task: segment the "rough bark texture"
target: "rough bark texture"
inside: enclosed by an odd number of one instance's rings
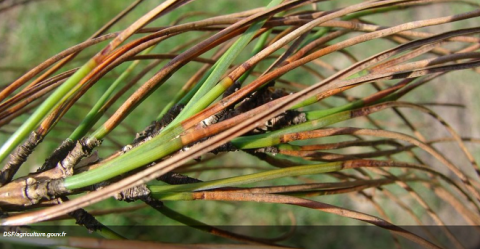
[[[142,184],[142,185],[131,188],[116,194],[114,197],[115,199],[128,202],[132,202],[138,200],[142,200],[146,198],[150,195],[150,190],[148,189],[146,185]]]
[[[74,211],[67,214],[71,216],[76,219],[76,224],[83,226],[87,228],[89,232],[93,232],[99,230],[100,230],[105,227],[105,226],[96,220],[95,217],[83,209],[78,209]]]
[[[185,184],[202,182],[203,181],[193,178],[177,173],[169,172],[157,178],[157,180],[163,181],[167,183],[172,185],[176,185]]]
[[[38,181],[33,178],[27,178],[26,182],[25,193],[25,197],[30,201],[30,205],[32,204],[36,204],[42,200],[49,200],[57,197],[72,192],[66,189],[63,185],[63,179],[57,179],[49,181]]]
[[[142,131],[136,134],[136,137],[133,142],[131,146],[132,148],[137,146],[146,140],[150,137],[154,136],[165,127],[174,120],[183,109],[184,105],[179,104],[174,106],[164,115],[160,121],[154,121]]]
[[[88,139],[82,139],[76,142],[75,147],[68,154],[64,159],[57,163],[56,167],[60,169],[64,172],[64,176],[69,176],[73,175],[73,167],[79,163],[81,159],[89,155],[93,150],[93,149],[101,144],[101,141],[96,139],[86,140]]]
[[[150,191],[146,185],[141,185],[121,192],[114,196],[118,200],[129,202],[132,202],[138,200],[144,200],[148,205],[151,199],[150,195]],[[200,180],[176,173],[170,172],[157,178],[157,180],[160,180],[172,185],[184,184],[201,182]]]
[[[13,177],[22,164],[26,161],[28,157],[33,151],[38,144],[43,140],[43,136],[40,135],[35,132],[32,132],[29,137],[25,143],[17,148],[14,153],[11,154],[9,162],[3,168],[0,173],[0,187],[11,181]]]
[[[43,172],[53,168],[57,165],[57,163],[64,159],[68,154],[74,147],[76,144],[75,142],[69,139],[67,139],[62,142],[62,143],[52,154],[45,162],[37,171],[38,172]]]

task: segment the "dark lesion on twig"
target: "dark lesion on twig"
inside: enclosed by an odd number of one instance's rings
[[[9,216],[5,211],[4,213],[2,209],[0,209],[0,219],[6,218]]]
[[[150,196],[151,192],[145,184],[142,184],[120,192],[115,195],[114,198],[121,201],[132,202],[137,200],[141,200],[145,202],[150,205],[153,201],[154,203],[158,204],[158,208],[162,206],[161,202],[155,199]],[[200,180],[179,174],[170,172],[160,177],[156,179],[158,179],[173,185],[180,184],[186,184],[190,183],[201,182]]]
[[[82,208],[81,208],[74,211],[68,213],[68,215],[75,219],[75,223],[81,226],[84,226],[90,232],[100,231],[105,230],[110,230],[110,229],[97,220],[94,216]],[[62,201],[68,201],[68,197],[62,197]],[[120,238],[121,236],[117,234]]]
[[[256,91],[237,105],[233,105],[226,109],[202,121],[202,126],[206,127],[231,118],[255,108],[273,100],[289,95],[284,89],[274,88],[275,81],[272,81],[264,87]],[[184,106],[182,105],[176,105],[170,109],[160,122],[155,121],[143,131],[137,134],[133,144],[125,146],[123,151],[126,152],[142,143],[152,137],[156,135],[166,126],[180,113]],[[265,132],[282,128],[291,125],[299,124],[307,121],[305,114],[297,111],[289,110],[266,122],[263,126],[259,127],[250,133],[265,133]],[[210,152],[217,154],[216,153],[228,151],[236,151],[237,149],[232,144],[227,143]],[[237,91],[241,87],[241,83],[237,81],[225,91],[223,97],[227,97]],[[201,142],[209,138],[205,138],[195,143]]]
[[[253,93],[242,101],[236,107],[232,107],[214,115],[202,121],[202,125],[205,127],[229,119],[246,112],[273,100],[286,96],[289,94],[282,89],[273,88],[274,82],[272,81],[264,87]],[[304,113],[293,110],[289,110],[267,121],[264,125],[257,128],[246,134],[257,134],[280,129],[284,127],[303,123],[307,121],[306,115]],[[237,151],[238,149],[230,143],[226,143],[211,151],[212,153],[216,154],[220,152]],[[238,86],[233,85],[229,90],[233,92]],[[198,143],[208,139],[208,137],[197,142]]]
[[[153,208],[157,209],[157,210],[163,207],[163,202],[161,202],[161,201],[154,198],[150,196],[144,200],[145,203]]]
[[[238,81],[236,81],[229,87],[227,89],[224,93],[223,96],[223,98],[227,97],[239,90],[241,88],[242,82],[241,82],[237,80]]]
[[[228,119],[246,112],[265,104],[271,101],[288,95],[288,93],[283,89],[275,88],[271,86],[275,85],[273,81],[266,86],[253,93],[248,97],[236,106],[234,109],[221,113],[221,116],[216,118],[218,122]],[[279,129],[288,126],[302,123],[307,121],[305,114],[294,110],[289,110],[281,114],[276,117],[269,120],[262,126],[258,127],[249,133],[247,134],[253,134],[264,133],[268,131],[278,130]]]
[[[280,152],[278,148],[273,146],[271,147],[265,147],[252,150],[249,150],[250,153],[256,154],[261,153],[261,154],[270,153],[274,155]]]
[[[142,184],[118,193],[114,197],[118,200],[122,201],[131,202],[138,200],[144,201],[150,205],[151,200],[155,200],[150,196],[151,192],[145,184]],[[185,184],[203,182],[195,178],[190,177],[177,173],[171,172],[164,174],[156,179],[167,183],[173,185],[178,185]]]
[[[121,201],[132,202],[138,200],[142,200],[148,197],[151,193],[147,186],[145,184],[141,184],[141,185],[136,186],[120,192],[115,195],[114,198]]]
[[[93,232],[98,230],[102,230],[106,227],[101,223],[92,215],[85,210],[81,208],[67,214],[70,216],[74,218],[76,222],[75,223],[79,225],[83,226],[88,229],[89,232]]]
[[[204,120],[202,122],[203,127],[207,127],[208,126],[219,122],[232,117],[239,114],[234,111],[235,105],[231,105],[216,114],[211,116]],[[241,82],[237,81],[236,81],[223,93],[223,98],[227,97],[232,94],[239,90],[241,86]]]
[[[238,151],[238,150],[234,145],[229,142],[228,142],[224,144],[211,151],[210,152],[214,154],[219,154],[217,153],[223,152]]]
[[[306,114],[295,110],[288,110],[283,113],[267,121],[264,126],[259,127],[256,129],[260,129],[264,131],[272,131],[280,129],[288,126],[295,125],[303,123],[307,121]]]
[[[177,104],[167,111],[160,121],[154,121],[142,131],[136,134],[136,136],[132,144],[123,147],[123,152],[126,152],[150,139],[155,136],[159,134],[159,132],[163,129],[175,119],[184,108],[184,104]]]
[[[185,184],[202,182],[201,180],[187,176],[177,173],[171,172],[169,172],[165,174],[156,179],[167,183],[172,185],[176,185]]]
[[[226,116],[219,120],[222,121],[246,112],[251,110],[273,100],[280,98],[289,94],[282,89],[272,87],[275,83],[272,81],[264,86],[264,87],[252,93],[247,97],[242,100],[233,110],[233,112],[231,112]]]
[[[236,105],[232,105],[214,115],[213,115],[202,121],[202,126],[206,127],[211,125],[234,117],[243,113],[251,110],[272,100],[282,97],[287,94],[281,90],[267,87],[275,83],[271,82],[264,87],[256,91]],[[226,97],[231,94],[238,90],[240,86],[240,82],[236,82],[226,90],[223,97]]]

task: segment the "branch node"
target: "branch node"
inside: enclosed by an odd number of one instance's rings
[[[66,194],[71,192],[65,188],[63,184],[63,179],[56,179],[48,181],[38,181],[32,177],[28,177],[25,181],[26,181],[26,185],[24,189],[24,193],[25,197],[29,200],[32,205],[38,203],[42,200],[50,200],[56,198],[61,195]]]
[[[63,160],[57,163],[57,167],[62,171],[64,176],[69,176],[73,175],[73,168],[76,164],[80,162],[81,159],[87,156],[91,153],[94,148],[101,144],[101,140],[93,138],[94,139],[82,139],[76,142],[75,147],[68,154]]]

